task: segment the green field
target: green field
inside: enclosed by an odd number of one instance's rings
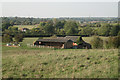
[[[37,27],[37,25],[15,25],[12,27],[18,27],[19,30],[23,28],[26,28],[31,29]]]
[[[89,42],[93,39],[93,35],[92,37],[82,37],[84,41],[86,41],[87,43],[91,43]],[[109,37],[106,37],[100,36],[100,38],[104,41]]]
[[[23,45],[20,47],[16,47],[18,48],[12,47],[7,47],[3,45],[2,50],[2,74],[3,78],[26,78],[74,78],[72,77],[79,78],[117,78],[118,76],[118,50],[116,49],[58,49],[40,48],[29,47],[25,46],[28,44],[32,44],[37,38],[24,38],[23,42],[21,44]],[[87,37],[83,38],[86,42],[90,42],[91,38],[92,37]],[[102,38],[105,39],[107,38]]]

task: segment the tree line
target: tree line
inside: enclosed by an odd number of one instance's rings
[[[21,17],[0,17],[1,18],[3,23],[6,22],[10,22],[11,25],[33,25],[38,24],[42,21],[46,21],[54,19],[52,18],[34,18],[30,17],[32,18],[27,17],[29,18]],[[95,21],[112,21],[117,22],[118,20],[118,18],[114,17],[106,17],[108,18],[102,17],[75,17],[71,18],[67,17],[69,18],[65,17],[59,17],[61,18],[57,18],[55,19],[64,20],[71,20],[78,21],[82,23],[84,22]]]
[[[3,34],[8,33],[12,35],[15,35],[17,33],[23,33],[25,35],[55,35],[53,34],[60,35],[86,35],[90,36],[92,35],[109,36],[116,36],[120,34],[120,28],[118,24],[114,22],[115,23],[108,23],[108,20],[107,22],[99,23],[101,22],[93,23],[85,23],[83,24],[77,21],[73,20],[68,20],[62,19],[64,20],[58,19],[41,19],[41,21],[38,19],[39,20],[32,18],[23,19],[25,18],[18,18],[18,20],[15,16],[15,18],[5,18],[7,17],[3,18],[2,23],[2,28]],[[37,24],[37,28],[33,28],[28,30],[24,32],[23,32],[19,30],[18,31],[18,27],[12,27],[15,25],[32,25],[28,23],[29,24],[23,24],[26,23],[25,21],[32,23],[35,21],[35,24]],[[16,20],[18,21],[13,21]],[[22,21],[23,23],[20,22]]]
[[[116,36],[108,37],[108,39],[104,40],[97,36],[94,36],[90,43],[91,43],[92,47],[92,48],[97,49],[108,49],[113,48],[111,49],[120,48],[120,36]]]
[[[88,21],[92,21],[94,22],[94,20],[100,20],[100,23],[99,21],[94,23],[89,23],[90,22],[83,23],[77,20],[77,18],[74,19],[70,18],[51,18],[53,19],[49,18],[44,18],[46,19],[40,18],[27,18],[11,17],[2,17],[2,33],[3,37],[5,33],[6,36],[6,34],[11,36],[13,37],[17,35],[17,34],[21,34],[25,36],[25,37],[27,36],[32,37],[30,36],[34,37],[36,36],[38,37],[42,35],[42,36],[59,35],[63,35],[61,36],[70,35],[80,35],[91,36],[95,35],[100,36],[115,36],[120,35],[120,27],[118,23],[114,21],[117,19],[115,18],[90,18],[87,20],[87,18],[86,18],[82,20]],[[31,29],[27,29],[26,31],[22,31],[17,28],[19,27],[14,27],[14,25],[36,25],[38,26]],[[102,21],[104,22],[101,22]]]

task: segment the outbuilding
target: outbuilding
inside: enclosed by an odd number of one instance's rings
[[[73,48],[73,41],[69,39],[62,38],[60,39],[38,39],[34,44],[34,45],[39,46],[50,47],[59,48],[63,48],[68,49]]]

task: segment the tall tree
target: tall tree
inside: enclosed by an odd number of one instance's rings
[[[71,21],[67,21],[64,26],[64,29],[67,35],[74,35],[78,33],[78,27],[76,23],[77,22]]]
[[[3,23],[2,24],[2,30],[3,32],[6,28],[7,30],[9,26],[11,26],[10,22],[5,22]]]
[[[118,25],[115,25],[111,27],[110,34],[112,36],[117,36],[118,32],[119,32],[120,28]]]
[[[79,33],[79,34],[84,35],[92,35],[93,33],[93,29],[90,27],[84,27]]]
[[[110,28],[111,26],[108,24],[104,24],[106,25],[101,25],[103,26],[99,28],[98,33],[100,35],[105,36],[109,36]]]
[[[54,22],[50,21],[46,23],[44,27],[44,30],[46,34],[50,34],[51,35],[55,33],[55,29],[53,25],[53,23]]]
[[[17,33],[19,34],[14,35],[16,36],[14,37],[16,42],[22,42],[23,40],[23,36],[24,38],[23,34]]]
[[[7,43],[8,41],[8,43],[13,41],[12,36],[11,36],[8,34],[4,34],[2,39],[2,43],[3,42]]]

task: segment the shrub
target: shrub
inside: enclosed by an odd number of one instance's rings
[[[117,37],[109,37],[107,41],[105,42],[106,48],[119,48],[120,44],[120,36],[115,36]]]
[[[108,40],[105,40],[104,44],[106,45],[103,47],[109,49],[110,48],[110,44],[108,44]]]
[[[110,25],[109,24],[105,24],[101,26],[98,30],[98,34],[102,36],[109,36],[110,29]]]
[[[58,38],[56,37],[58,36],[55,35],[51,36],[51,38]]]
[[[2,38],[2,42],[7,43],[9,43],[13,41],[12,37],[8,34],[4,34]]]
[[[23,38],[23,34],[16,34],[18,35],[14,35],[16,36],[14,37],[16,42],[22,42]]]
[[[103,48],[103,40],[101,38],[95,36],[95,38],[94,36],[92,40],[91,41],[92,47],[96,49],[101,48]]]
[[[117,35],[120,36],[120,30]]]

